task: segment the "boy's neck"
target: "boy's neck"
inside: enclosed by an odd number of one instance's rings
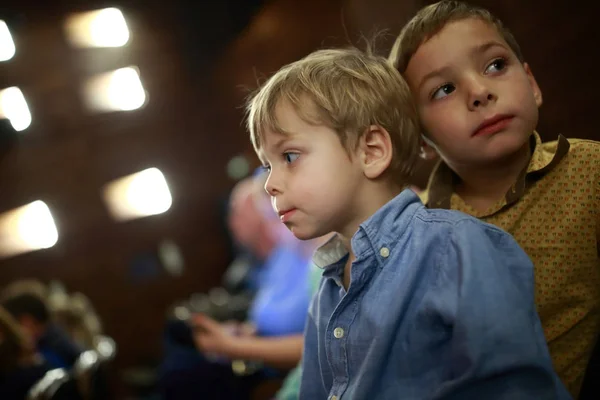
[[[351,239],[358,230],[360,224],[368,219],[386,204],[397,196],[404,189],[402,185],[390,178],[386,177],[376,181],[369,181],[357,191],[356,196],[354,218],[347,223],[344,230],[337,232],[340,239],[349,253],[348,259],[344,268],[342,280],[344,288],[348,291],[351,281],[351,276],[352,262],[356,259],[351,244]]]
[[[376,182],[371,182],[360,190],[356,195],[356,210],[351,221],[347,223],[344,230],[337,232],[339,237],[352,258],[354,257],[351,245],[351,240],[361,224],[368,219],[386,204],[397,196],[402,190],[402,185],[392,181],[378,181]]]
[[[531,156],[529,142],[528,140],[519,151],[497,163],[477,167],[458,165],[450,166],[461,179],[459,183],[455,186],[455,192],[466,202],[479,211],[485,211],[499,200],[505,196],[507,192],[516,181],[523,170],[528,164]]]
[[[391,179],[382,179],[375,181],[368,181],[357,190],[353,197],[353,211],[347,214],[353,218],[347,221],[342,229],[336,230],[335,234],[342,243],[349,254],[343,273],[343,284],[346,291],[350,284],[352,262],[356,259],[351,244],[351,239],[358,230],[360,225],[374,214],[381,208],[397,196],[398,196],[405,186]]]

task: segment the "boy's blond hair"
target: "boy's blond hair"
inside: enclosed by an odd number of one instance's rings
[[[390,53],[389,59],[398,71],[404,73],[412,57],[421,45],[443,29],[448,23],[471,18],[477,18],[493,26],[506,42],[522,63],[524,59],[520,47],[513,35],[498,18],[493,15],[486,9],[458,1],[450,1],[445,0],[422,8],[403,28],[395,42]]]
[[[419,138],[417,113],[407,84],[391,64],[384,58],[354,49],[332,49],[317,51],[300,60],[283,67],[264,84],[247,102],[247,125],[255,150],[259,151],[266,131],[286,134],[277,120],[275,111],[278,104],[285,102],[292,105],[301,118],[311,124],[328,126],[337,133],[343,146],[348,151],[356,146],[361,135],[372,125],[379,125],[389,132],[393,146],[393,158],[391,166],[398,179],[405,183],[412,173],[417,159]]]

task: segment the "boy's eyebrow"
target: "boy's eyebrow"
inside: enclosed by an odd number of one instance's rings
[[[450,66],[444,66],[444,67],[434,70],[426,74],[421,80],[418,86],[419,91],[425,83],[426,82],[431,79],[435,77],[443,74],[447,71],[450,70]]]
[[[291,135],[294,135],[293,134],[286,132],[287,133],[280,132],[282,133],[277,132],[277,138],[272,141],[272,143],[270,143],[269,148],[276,151],[280,148],[287,142],[291,140]],[[264,143],[261,150],[261,154],[265,155],[264,154],[266,145]],[[259,154],[259,158],[262,162],[263,160],[262,158]]]
[[[282,132],[277,134],[278,138],[273,142],[272,147],[274,149],[278,149],[290,140],[291,133],[287,132]]]
[[[486,42],[477,46],[473,47],[469,52],[471,57],[485,52],[491,48],[496,47],[501,47],[505,49],[507,47],[500,42],[496,41],[492,41]],[[426,81],[437,76],[442,75],[451,68],[448,66],[444,66],[444,67],[434,70],[426,74],[422,79],[418,86],[419,91]]]
[[[505,49],[507,47],[498,41],[493,40],[488,42],[487,42],[480,45],[476,46],[472,49],[471,48],[470,55],[472,56],[483,53],[492,48],[497,46]]]

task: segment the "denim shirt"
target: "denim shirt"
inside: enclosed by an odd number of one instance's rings
[[[300,399],[308,400],[441,399],[571,399],[569,394],[554,372],[541,325],[534,304],[533,264],[511,236],[500,229],[458,212],[425,208],[412,191],[406,189],[362,224],[350,242],[355,255],[348,292],[344,288],[341,280],[348,253],[337,237],[315,252],[314,261],[325,269],[319,290],[313,300],[307,322]]]

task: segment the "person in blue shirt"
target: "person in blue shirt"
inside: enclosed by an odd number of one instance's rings
[[[160,384],[162,396],[166,399],[248,399],[257,385],[268,378],[279,377],[281,373],[297,365],[302,355],[303,335],[310,300],[309,281],[309,260],[315,245],[313,241],[303,242],[295,238],[279,221],[270,204],[270,199],[262,188],[265,175],[263,171],[236,184],[231,196],[229,225],[235,240],[264,260],[258,281],[256,294],[250,305],[247,321],[219,321],[206,314],[194,314],[183,326],[178,322],[170,323],[165,343],[165,356],[160,369]],[[187,345],[191,340],[193,348]]]
[[[408,185],[418,154],[419,124],[408,86],[396,70],[383,58],[354,49],[320,50],[279,70],[248,100],[247,125],[255,151],[269,174],[265,187],[281,220],[296,237],[306,241],[335,231],[336,236],[317,250],[312,260],[325,271],[311,308],[306,326],[300,399],[369,399],[566,399],[571,398],[554,371],[534,302],[533,264],[508,233],[456,211],[426,209]]]
[[[238,324],[226,323],[219,323],[206,315],[198,314],[192,318],[197,346],[200,350],[230,359],[238,359],[255,361],[272,367],[286,369],[295,367],[300,360],[303,343],[303,334],[308,308],[312,294],[310,287],[312,285],[310,256],[318,245],[324,243],[327,237],[319,238],[309,241],[299,241],[280,223],[270,204],[270,199],[262,188],[266,177],[261,167],[262,174],[257,174],[252,178],[256,184],[250,193],[252,205],[261,218],[261,223],[274,244],[266,261],[260,287],[250,307],[247,322]],[[254,236],[260,236],[257,231]]]

